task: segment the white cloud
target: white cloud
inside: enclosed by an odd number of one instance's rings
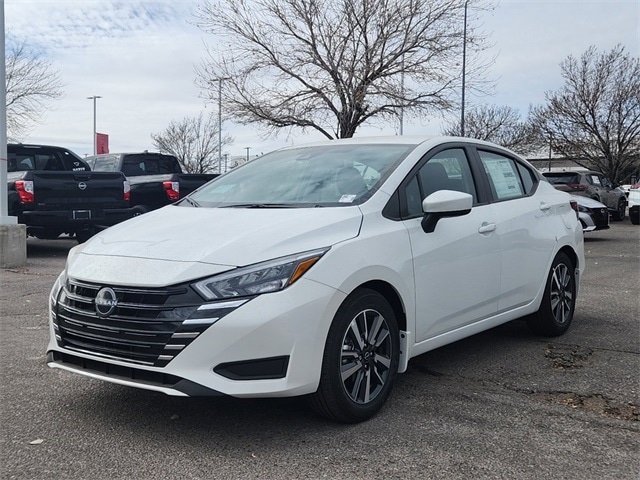
[[[99,95],[103,97],[97,100],[97,130],[110,135],[111,151],[133,151],[152,148],[150,134],[160,132],[173,120],[196,115],[204,109],[217,113],[217,105],[205,105],[194,82],[194,69],[205,55],[204,42],[211,43],[214,39],[191,24],[197,0],[119,1],[95,0],[5,0],[5,21],[7,34],[21,37],[46,54],[60,74],[65,85],[65,95],[23,141],[64,145],[82,155],[92,153],[93,108],[88,96]],[[592,44],[605,51],[621,42],[635,57],[640,55],[640,4],[637,0],[565,1],[502,1],[495,11],[478,18],[494,46],[490,54],[498,55],[490,73],[498,81],[495,95],[488,98],[470,98],[475,102],[511,105],[525,114],[529,105],[544,103],[544,91],[559,88],[562,84],[558,65],[568,54],[579,55]],[[251,155],[289,144],[321,139],[321,135],[310,132],[306,135],[283,132],[275,139],[263,140],[256,129],[225,122],[225,128],[237,139],[228,151],[233,155],[244,155],[249,146]],[[406,134],[437,134],[440,130],[440,119],[407,119],[404,130]],[[396,134],[397,125],[362,128],[358,134]]]

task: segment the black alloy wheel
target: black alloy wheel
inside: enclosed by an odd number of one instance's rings
[[[387,400],[397,373],[399,357],[399,333],[395,313],[384,297],[375,291],[362,288],[350,295],[336,313],[326,341],[320,384],[317,392],[311,395],[309,399],[311,407],[319,414],[329,419],[344,423],[354,423],[366,420],[376,414]]]

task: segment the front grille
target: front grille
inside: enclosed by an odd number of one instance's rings
[[[593,221],[596,226],[605,226],[609,224],[609,211],[605,208],[596,208],[591,210],[591,214]]]
[[[52,309],[57,342],[61,347],[105,358],[117,359],[151,366],[164,367],[218,318],[185,321],[203,304],[201,298],[186,285],[157,288],[146,288],[110,286],[118,302],[106,318],[97,314],[95,297],[104,285],[68,280]]]

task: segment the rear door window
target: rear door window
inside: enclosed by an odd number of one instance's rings
[[[517,164],[513,159],[496,153],[479,150],[478,152],[483,166],[488,178],[494,199],[499,200],[506,200],[521,197],[528,193],[520,176]],[[529,176],[530,186],[534,184]]]

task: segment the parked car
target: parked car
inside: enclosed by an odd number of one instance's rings
[[[52,239],[64,234],[74,235],[79,242],[85,241],[96,232],[132,217],[133,212],[129,205],[129,183],[121,172],[92,172],[87,164],[74,153],[67,148],[45,145],[7,144],[8,158],[8,214],[17,217],[19,223],[26,225],[28,234],[41,239]]]
[[[629,198],[628,196],[629,204],[629,214],[630,220],[632,224],[636,225],[640,224],[640,188],[633,188],[629,190]]]
[[[572,195],[573,200],[578,204],[578,216],[584,232],[589,232],[597,230],[610,229],[609,220],[609,213],[607,207],[603,204],[595,200],[585,197],[574,195]]]
[[[90,156],[85,159],[93,171],[122,172],[131,184],[130,202],[136,213],[141,214],[175,202],[217,176],[217,174],[189,174],[183,173],[180,164],[175,156],[145,151],[138,153],[113,153]]]
[[[558,172],[544,172],[543,174],[551,184],[558,189],[572,194],[587,197],[600,202],[606,205],[610,212],[613,220],[622,221],[626,215],[627,199],[624,190],[613,184],[609,179],[599,172],[589,171],[560,171]]]
[[[496,145],[468,138],[399,136],[326,141],[272,152],[222,175],[178,202],[117,225],[70,251],[66,267],[54,284],[50,296],[50,340],[47,350],[47,365],[95,378],[178,396],[223,395],[238,397],[278,397],[307,395],[312,409],[338,422],[357,422],[370,418],[384,405],[398,373],[406,371],[410,358],[524,316],[534,333],[549,336],[562,335],[572,323],[580,281],[585,267],[583,232],[571,196],[555,189],[524,159]]]

